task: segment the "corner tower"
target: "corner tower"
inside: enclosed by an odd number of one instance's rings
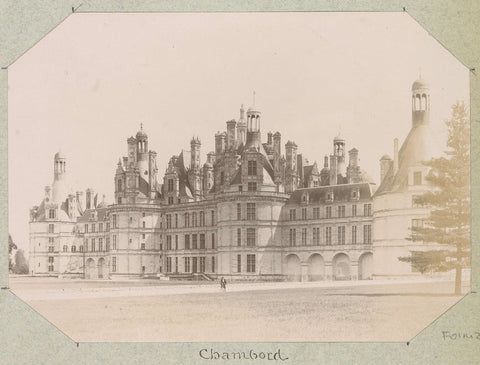
[[[419,125],[426,124],[430,123],[430,92],[428,83],[424,80],[420,77],[420,78],[415,81],[412,86],[412,127],[415,127]]]

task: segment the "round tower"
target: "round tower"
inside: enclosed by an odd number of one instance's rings
[[[420,78],[415,81],[412,86],[412,128],[422,124],[429,124],[430,102],[430,91],[428,83],[424,80],[420,77]]]
[[[137,155],[137,166],[140,172],[140,176],[148,182],[149,180],[149,170],[148,147],[148,138],[147,134],[143,131],[143,124],[140,124],[140,130],[136,133]]]
[[[247,110],[247,128],[246,147],[254,147],[258,149],[260,148],[261,141],[260,130],[260,121],[261,113],[256,108],[252,107]]]

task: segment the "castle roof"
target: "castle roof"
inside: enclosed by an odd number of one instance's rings
[[[369,183],[365,182],[364,183],[335,185],[298,189],[294,191],[287,202],[287,204],[299,204],[302,200],[302,196],[306,193],[309,195],[309,204],[315,204],[332,203],[327,200],[327,194],[333,192],[333,202],[347,202],[352,200],[352,189],[358,189],[359,193],[359,201],[368,200],[372,197],[372,187]]]

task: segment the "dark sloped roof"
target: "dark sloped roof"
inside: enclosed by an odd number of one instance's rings
[[[96,220],[100,221],[104,220],[108,211],[107,207],[104,208],[92,209],[85,210],[82,216],[77,219],[78,224],[79,223],[86,223],[90,221],[91,213],[95,211],[97,212],[97,218]]]
[[[299,189],[293,192],[288,201],[287,204],[297,204],[301,203],[301,200],[304,193],[308,193],[310,204],[322,203],[326,203],[328,193],[333,191],[334,198],[334,202],[340,202],[357,201],[352,199],[351,193],[353,189],[359,189],[359,200],[369,200],[372,196],[372,191],[370,183],[359,183],[357,184],[347,184],[327,186],[323,186],[311,188]]]

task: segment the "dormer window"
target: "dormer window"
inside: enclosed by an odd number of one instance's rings
[[[55,210],[53,209],[49,209],[49,217],[50,219],[54,219],[55,217]]]
[[[334,194],[333,192],[329,192],[328,191],[327,196],[326,200],[329,202],[332,202],[334,199]]]
[[[308,204],[309,200],[309,194],[305,192],[305,193],[302,194],[301,202],[304,204]]]
[[[249,160],[251,161],[248,161],[248,174],[249,176],[253,176],[257,175],[257,161],[253,160]]]
[[[352,189],[351,194],[351,199],[354,200],[359,200],[360,196],[360,193],[358,188],[354,189]]]

